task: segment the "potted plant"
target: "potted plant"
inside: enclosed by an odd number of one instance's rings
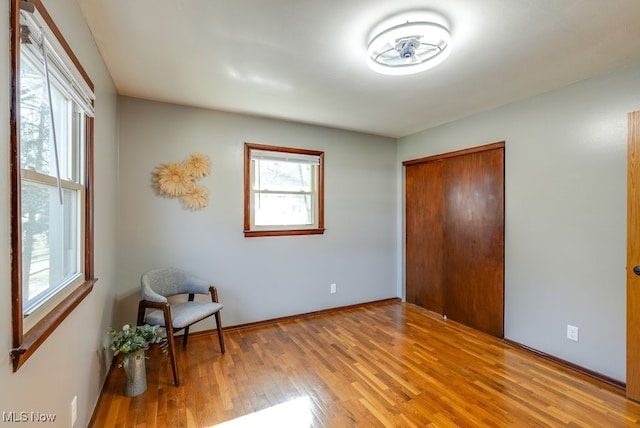
[[[130,397],[139,395],[147,389],[146,377],[145,352],[151,344],[160,343],[166,353],[166,330],[158,325],[151,326],[147,324],[135,327],[130,324],[125,324],[120,331],[109,329],[108,334],[113,337],[110,349],[114,352],[114,356],[121,358],[117,366],[124,368],[126,377],[125,388],[125,395]]]

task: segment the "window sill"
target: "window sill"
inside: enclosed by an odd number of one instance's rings
[[[301,229],[279,230],[245,230],[244,233],[245,237],[254,237],[277,236],[286,236],[309,235],[313,235],[324,234],[325,228],[317,228],[315,229]]]
[[[46,339],[62,322],[72,311],[92,290],[97,279],[91,279],[86,281],[75,290],[64,300],[36,324],[27,332],[22,336],[22,342],[18,347],[11,350],[11,357],[13,361],[13,371],[16,372],[28,359]]]

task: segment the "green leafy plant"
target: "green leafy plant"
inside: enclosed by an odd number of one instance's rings
[[[153,344],[161,344],[162,350],[166,353],[168,345],[166,331],[164,328],[157,325],[152,326],[147,324],[135,327],[130,324],[125,324],[121,330],[109,329],[108,334],[113,337],[112,343],[110,349],[114,352],[114,356],[122,355],[119,367],[126,363],[128,359],[134,352],[147,350]]]

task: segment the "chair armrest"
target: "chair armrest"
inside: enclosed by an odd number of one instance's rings
[[[166,315],[170,306],[168,302],[158,302],[146,300],[142,299],[139,303],[137,322],[137,325],[142,325],[146,314],[146,309],[158,309],[162,310]]]
[[[169,306],[169,302],[158,302],[146,300],[145,301],[144,299],[140,301],[139,306],[143,306],[146,310],[147,308],[162,309]]]
[[[218,299],[218,295],[217,290],[215,286],[210,286],[209,289],[210,294],[213,302],[219,303]]]

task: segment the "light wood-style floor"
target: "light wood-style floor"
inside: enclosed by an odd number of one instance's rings
[[[640,426],[640,404],[626,399],[622,391],[539,358],[499,340],[452,322],[416,306],[395,301],[386,301],[305,318],[282,321],[272,325],[228,331],[225,336],[226,354],[220,355],[216,335],[193,336],[185,352],[180,348],[181,387],[174,387],[167,356],[152,348],[147,364],[148,391],[138,397],[128,398],[123,395],[124,377],[121,369],[112,369],[93,416],[93,427],[211,427],[217,424],[224,428],[255,427],[527,427],[535,426],[606,427]]]

